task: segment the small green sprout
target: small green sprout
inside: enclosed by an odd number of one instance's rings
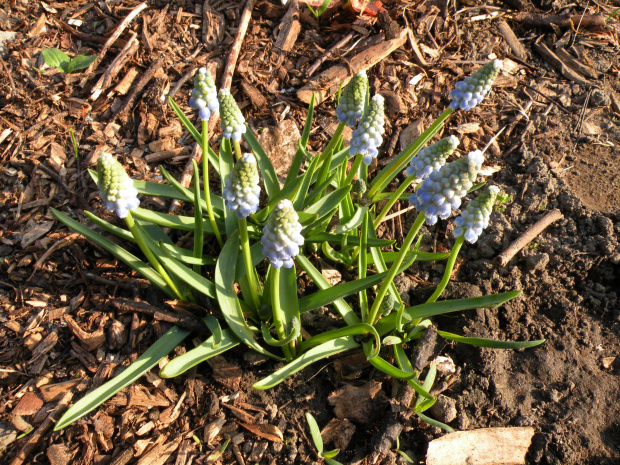
[[[325,12],[331,3],[331,0],[324,0],[320,7],[316,10],[311,6],[307,4],[307,8],[308,7],[310,11],[317,20],[318,21],[319,20],[321,15]]]
[[[310,412],[306,412],[305,416],[308,424],[313,442],[317,450],[319,457],[323,458],[328,465],[342,465],[341,463],[333,459],[340,451],[338,448],[328,452],[324,452],[324,447],[319,427],[316,421]]]
[[[77,56],[72,59],[64,52],[55,48],[49,48],[41,51],[41,54],[45,62],[48,66],[54,67],[67,74],[83,69],[87,68],[98,58],[95,56],[89,56],[81,55]]]
[[[545,244],[545,241],[541,241],[539,242],[533,243],[528,246],[529,249],[535,249]]]
[[[503,213],[507,204],[512,203],[513,198],[510,194],[500,192],[497,197],[496,200],[494,208],[496,210]]]

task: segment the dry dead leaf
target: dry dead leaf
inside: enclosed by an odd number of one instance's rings
[[[283,442],[283,435],[277,426],[266,424],[250,424],[240,423],[241,427],[242,426],[254,434],[270,441],[277,442]]]

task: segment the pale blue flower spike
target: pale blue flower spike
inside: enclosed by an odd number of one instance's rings
[[[362,70],[357,72],[346,87],[340,97],[337,107],[335,111],[338,118],[341,123],[345,122],[350,127],[354,127],[357,121],[363,116],[365,104],[366,94],[368,90],[368,80],[366,72]]]
[[[239,142],[242,136],[246,132],[245,120],[236,102],[228,89],[221,89],[218,94],[218,98],[220,107],[221,119],[221,128],[223,133],[223,137]]]
[[[461,109],[467,111],[471,110],[482,101],[489,92],[494,81],[497,77],[502,68],[503,64],[501,60],[496,59],[486,64],[462,81],[457,82],[454,89],[450,92],[449,97],[452,101],[449,106],[454,110]]]
[[[256,159],[252,153],[245,153],[240,160],[238,160],[233,169],[228,175],[225,181],[222,196],[225,202],[226,208],[235,213],[239,219],[244,219],[258,210],[260,191],[258,169]]]
[[[299,218],[291,201],[287,199],[283,199],[278,202],[271,213],[263,230],[263,236],[261,240],[263,247],[262,251],[264,256],[268,258],[271,264],[275,268],[290,268],[294,266],[294,257],[298,255],[300,251],[300,247],[304,245],[304,239],[301,233],[302,227],[299,222]]]
[[[111,155],[107,153],[103,153],[99,158],[97,163],[98,181],[98,186],[100,191],[100,195],[107,209],[116,213],[121,218],[126,218],[129,211],[138,207],[140,202],[138,198],[138,192],[133,185],[133,181],[127,174],[123,166]]]
[[[349,155],[352,156],[359,154],[363,155],[363,163],[369,165],[378,154],[378,148],[383,142],[382,136],[385,131],[384,98],[378,94],[370,100],[369,105],[357,127],[353,130],[350,144]]]
[[[432,172],[437,170],[445,165],[447,158],[454,153],[459,144],[458,138],[454,136],[449,136],[423,149],[412,159],[408,168],[404,170],[405,177],[415,177],[414,182],[418,183],[429,177]]]
[[[499,192],[499,188],[495,186],[491,186],[476,197],[476,199],[470,203],[454,221],[454,229],[453,233],[456,238],[463,236],[467,242],[472,244],[476,242],[484,229],[488,227],[489,221],[495,201]]]
[[[434,225],[438,219],[445,219],[449,217],[453,209],[460,207],[462,199],[473,185],[484,160],[482,152],[477,150],[451,163],[445,165],[438,170],[431,173],[428,178],[420,183],[418,189],[410,196],[409,201],[420,213],[425,212],[425,220],[428,225]]]
[[[216,88],[214,80],[209,71],[204,68],[200,68],[197,72],[194,78],[194,86],[191,92],[191,97],[189,101],[189,105],[191,108],[199,110],[199,116],[201,120],[208,120],[212,114],[217,113],[219,109],[219,105]]]

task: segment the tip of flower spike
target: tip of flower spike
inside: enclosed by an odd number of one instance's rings
[[[125,171],[124,167],[109,153],[101,154],[97,163],[98,179],[98,186],[100,191],[100,195],[107,209],[115,211],[120,218],[126,218],[129,211],[134,209],[139,206],[138,192],[133,185],[133,181],[129,177]]]
[[[287,199],[283,199],[278,202],[272,211],[263,230],[263,236],[261,239],[263,255],[268,258],[271,264],[274,268],[278,268],[282,267],[289,268],[294,265],[293,258],[299,254],[300,248],[304,243],[304,239],[301,233],[302,227],[298,220],[298,216],[291,201]]]

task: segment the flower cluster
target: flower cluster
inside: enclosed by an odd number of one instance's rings
[[[415,177],[414,181],[418,183],[427,178],[432,172],[437,170],[443,166],[450,155],[455,151],[458,146],[459,142],[458,138],[454,136],[449,136],[419,151],[417,155],[411,160],[410,165],[404,172],[405,176],[410,177]]]
[[[261,240],[263,247],[262,252],[269,260],[274,268],[279,268],[281,267],[290,268],[294,265],[293,258],[299,254],[299,249],[304,243],[304,239],[301,233],[302,227],[299,221],[299,217],[290,200],[285,199],[278,202],[271,213],[263,230],[263,236]]]
[[[209,119],[212,113],[216,113],[219,109],[219,104],[214,80],[209,71],[204,68],[200,68],[194,78],[194,86],[191,93],[191,97],[189,101],[189,106],[194,109],[198,109],[200,119],[204,121]]]
[[[350,156],[359,154],[363,155],[363,161],[366,165],[370,165],[372,159],[377,157],[378,152],[378,148],[383,142],[382,136],[385,131],[384,100],[383,96],[377,94],[370,100],[368,108],[366,109],[358,126],[353,130],[351,139],[349,152]]]
[[[349,127],[353,127],[362,116],[364,112],[366,94],[368,90],[368,80],[366,72],[362,70],[357,72],[346,87],[339,99],[337,107],[335,111],[340,122],[346,122]]]
[[[460,159],[445,165],[438,170],[431,173],[429,177],[420,184],[415,192],[410,197],[409,202],[420,212],[424,212],[426,224],[432,225],[436,223],[438,218],[445,219],[450,216],[452,209],[459,207],[462,199],[472,186],[484,160],[482,152],[477,150]]]
[[[121,218],[127,217],[129,211],[138,207],[140,202],[137,197],[138,192],[133,185],[133,181],[127,174],[121,163],[116,160],[111,154],[103,153],[99,158],[97,163],[98,181],[98,186],[100,191],[100,195],[107,209],[115,212]]]
[[[234,141],[240,141],[242,135],[246,132],[245,120],[236,102],[228,89],[220,89],[218,96],[220,106],[221,120],[221,128],[223,132],[223,136]]]
[[[468,111],[481,102],[490,90],[503,65],[502,61],[497,59],[488,63],[463,80],[456,83],[455,89],[450,92],[449,97],[452,101],[449,106],[454,110],[461,109]]]
[[[495,186],[491,186],[476,197],[476,199],[472,202],[462,211],[461,215],[454,220],[454,236],[459,237],[463,236],[471,244],[475,243],[482,232],[488,226],[491,213],[497,196],[499,192],[499,188]]]
[[[260,191],[258,170],[256,160],[252,153],[246,153],[238,161],[227,177],[224,184],[222,196],[225,202],[226,208],[234,212],[240,220],[246,218],[252,213],[256,213],[258,207]]]

